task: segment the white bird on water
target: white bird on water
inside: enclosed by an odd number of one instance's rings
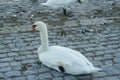
[[[81,4],[87,1],[88,0],[49,0],[45,3],[40,3],[43,5],[51,7],[55,9],[62,8],[63,10],[64,15],[66,16],[70,16],[70,14],[67,14],[66,9],[71,3],[75,3],[76,1]]]

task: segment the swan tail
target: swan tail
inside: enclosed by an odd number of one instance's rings
[[[92,72],[97,72],[102,70],[102,69],[94,67],[91,71]]]

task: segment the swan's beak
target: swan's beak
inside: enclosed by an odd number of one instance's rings
[[[31,31],[35,31],[36,29],[33,25],[30,30]]]

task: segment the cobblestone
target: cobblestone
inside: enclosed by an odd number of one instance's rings
[[[4,67],[9,66],[9,63],[7,62],[3,63],[0,63],[0,67]]]
[[[105,54],[103,51],[96,51],[95,53],[97,56]]]
[[[64,79],[67,80],[76,80],[75,76],[65,76]]]
[[[120,58],[114,58],[114,62],[116,63],[120,63]]]
[[[24,77],[15,77],[11,79],[15,80],[26,80],[26,78]],[[29,78],[28,80],[30,80]],[[34,79],[35,79],[35,78],[34,77]]]
[[[21,76],[21,73],[18,71],[9,71],[11,72],[6,72],[5,75],[6,77],[10,77]]]
[[[7,57],[9,58],[4,58],[0,59],[1,62],[6,62],[13,61],[15,59],[12,57]]]
[[[8,57],[7,56],[7,54],[0,54],[0,58]]]
[[[28,78],[26,79],[31,80],[39,80],[39,77],[34,75],[31,75],[26,77]]]
[[[44,74],[40,74],[39,77],[40,79],[45,80],[43,79],[48,79],[48,80],[52,78],[52,75],[49,73],[42,73]]]
[[[114,57],[112,55],[108,54],[107,54],[103,56],[105,60],[106,59],[112,59]]]
[[[119,15],[120,11],[118,6],[120,5],[120,0],[113,0],[112,2],[107,0],[104,0],[104,3],[100,1],[94,0],[89,1],[90,3],[88,8],[91,6],[95,8],[91,12],[89,8],[89,12],[84,12],[79,14],[72,17],[66,17],[62,15],[61,15],[60,11],[55,12],[54,10],[52,13],[52,9],[47,8],[40,5],[37,2],[33,3],[30,1],[35,1],[44,2],[44,0],[2,0],[0,4],[0,80],[120,80],[120,25],[119,21],[120,21]],[[37,52],[37,49],[41,43],[40,40],[39,33],[38,31],[34,32],[32,32],[28,31],[30,25],[33,23],[29,21],[29,19],[31,14],[33,14],[33,21],[40,20],[45,21],[48,26],[49,41],[50,45],[58,45],[68,47],[79,51],[84,55],[92,62],[95,67],[99,67],[103,69],[102,70],[101,72],[94,73],[91,75],[76,75],[76,76],[59,72],[55,70],[49,68],[42,64],[39,60]],[[95,18],[100,18],[102,17],[106,19],[106,21],[113,20],[113,22],[109,23],[101,24],[98,22],[92,20]],[[98,8],[102,10],[95,14],[94,11],[95,10],[97,11]],[[87,21],[89,21],[83,24],[82,22],[86,20]],[[90,23],[99,23],[97,24],[88,24]],[[114,1],[115,1],[115,4],[111,5]],[[81,12],[83,11],[81,10],[76,10]],[[16,14],[16,17],[12,16]],[[103,19],[99,22],[104,21]],[[108,5],[103,5],[103,4],[107,4]],[[76,14],[76,12],[72,11]]]
[[[1,69],[0,67],[0,72],[4,72],[11,71],[13,69],[10,67],[2,67]]]

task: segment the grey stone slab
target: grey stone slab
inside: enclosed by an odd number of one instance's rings
[[[0,73],[0,78],[4,77],[4,73]]]
[[[27,58],[38,58],[38,54],[33,54],[35,55],[27,55]]]
[[[23,77],[13,77],[12,80],[26,80],[26,77],[22,76]],[[29,79],[28,78],[28,80],[29,80]]]
[[[10,62],[10,65],[13,66],[18,66],[23,64],[21,62],[17,62],[13,61],[15,62]]]
[[[44,72],[49,72],[51,70],[47,67],[42,67],[37,70],[41,73]]]
[[[104,72],[105,71],[107,74],[108,75],[110,76],[117,75],[119,74],[119,70],[114,67],[115,66],[109,65],[107,65],[102,68]]]
[[[120,56],[120,52],[116,52],[118,53],[113,54],[114,56],[119,58]]]
[[[14,57],[6,57],[8,58],[4,58],[0,59],[0,62],[9,62],[14,60]]]
[[[38,74],[38,71],[35,69],[31,70],[27,70],[22,73],[25,75],[29,75]]]
[[[53,80],[65,80],[61,77],[54,77]]]
[[[77,80],[75,76],[65,76],[64,79],[67,80]]]
[[[107,48],[108,49],[120,48],[119,47],[117,44],[112,44],[114,45],[108,45]]]
[[[114,57],[110,54],[107,54],[102,57],[105,59],[112,59]]]
[[[5,67],[11,65],[7,62],[3,63],[0,63],[0,67]]]
[[[22,60],[22,64],[33,63],[37,62],[37,60],[35,59],[25,59],[27,60]]]
[[[16,56],[20,55],[16,52],[10,52],[9,51],[8,56],[13,57],[11,56]]]
[[[103,51],[108,54],[111,53],[115,53],[117,51],[113,49],[106,49],[108,50]]]
[[[10,77],[21,76],[21,75],[20,71],[8,71],[10,72],[5,72],[5,76],[8,77]]]
[[[94,60],[97,61],[103,60],[103,57],[101,56],[97,57],[94,57]]]
[[[15,47],[16,48],[11,48],[10,50],[15,52],[19,52],[21,50],[19,48]]]
[[[27,76],[27,80],[40,80],[38,76],[34,75],[29,75],[31,76]]]
[[[0,72],[5,72],[13,70],[12,69],[10,66],[8,67],[2,67],[0,68]]]
[[[95,77],[101,77],[106,76],[108,75],[104,72],[95,72],[97,73],[93,73],[92,76]]]
[[[115,69],[118,69],[119,71],[120,67],[120,62],[119,64],[115,64],[113,65]]]
[[[15,57],[15,60],[22,60],[26,59],[26,56],[19,56],[19,55]]]
[[[114,62],[116,63],[120,63],[120,58],[114,58]]]
[[[49,73],[42,73],[44,74],[39,74],[39,78],[42,80],[47,79],[51,79],[52,77],[53,76]]]
[[[53,76],[58,77],[64,76],[65,74],[61,72],[55,71],[57,70],[52,70],[51,73]]]
[[[0,49],[2,49],[6,47],[4,45],[0,45]]]
[[[96,54],[89,52],[87,53],[86,53],[83,55],[90,57],[96,56],[94,55]]]
[[[113,61],[111,60],[106,60],[105,63],[106,65],[113,64]]]
[[[120,78],[116,76],[111,76],[113,77],[105,77],[105,80],[120,80]]]
[[[3,53],[5,54],[0,54],[0,58],[8,57],[7,56],[7,54]]]
[[[108,49],[107,48],[103,46],[98,46],[94,48],[96,49],[94,50],[101,51]]]
[[[99,55],[103,55],[106,54],[102,51],[96,51],[95,54],[101,56]]]

